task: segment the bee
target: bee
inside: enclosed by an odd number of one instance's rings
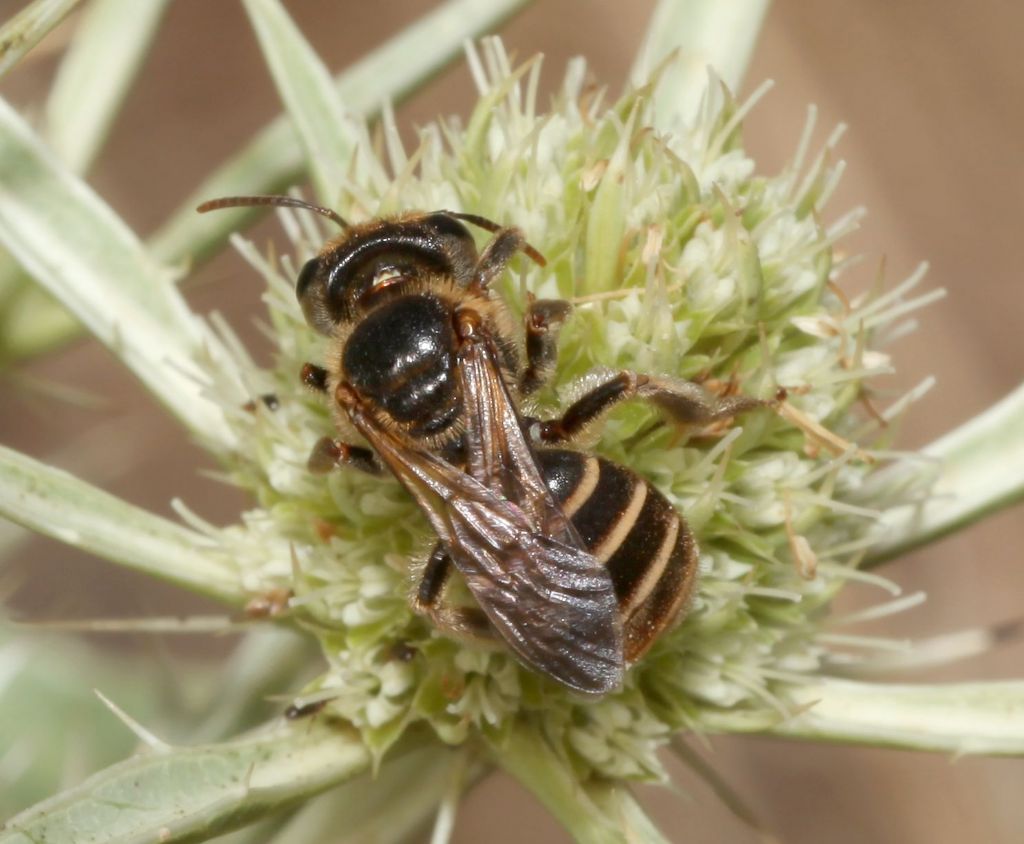
[[[621,371],[595,384],[555,419],[533,418],[520,409],[522,402],[544,384],[555,368],[558,332],[572,309],[566,301],[530,299],[518,342],[510,311],[491,288],[518,252],[542,266],[546,262],[517,229],[471,214],[450,211],[412,212],[351,225],[334,211],[290,197],[227,197],[200,205],[200,212],[233,206],[270,205],[305,208],[331,219],[343,230],[298,272],[295,292],[309,326],[330,339],[324,365],[307,363],[300,374],[304,383],[327,397],[341,438],[322,438],[310,455],[309,468],[322,473],[343,466],[374,474],[390,471],[408,490],[428,520],[438,540],[411,595],[411,606],[444,632],[458,636],[499,638],[524,665],[581,694],[601,695],[621,688],[625,673],[683,613],[696,583],[698,544],[682,516],[658,490],[625,466],[566,446],[616,404],[633,398],[650,401],[681,423],[704,425],[764,404],[742,396],[714,398],[693,382]],[[462,606],[448,598],[451,572],[460,574],[477,606]],[[479,252],[468,224],[493,234]]]

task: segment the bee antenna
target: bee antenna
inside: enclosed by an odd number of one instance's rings
[[[236,196],[219,198],[201,203],[195,210],[200,213],[204,213],[225,208],[237,207],[270,206],[299,208],[312,211],[330,219],[343,228],[350,226],[345,219],[332,209],[312,204],[295,197],[280,195],[262,195],[260,196]]]

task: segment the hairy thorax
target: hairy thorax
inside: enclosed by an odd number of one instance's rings
[[[447,451],[461,439],[465,405],[458,373],[457,357],[460,343],[457,328],[457,313],[465,308],[476,312],[497,340],[498,354],[509,382],[513,384],[519,356],[505,329],[508,320],[499,302],[487,296],[471,295],[439,280],[394,284],[375,300],[349,329],[336,335],[337,380],[351,386],[387,426],[424,446]]]

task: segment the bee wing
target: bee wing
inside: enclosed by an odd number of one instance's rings
[[[468,339],[459,352],[458,369],[466,410],[465,446],[468,472],[488,488],[522,508],[538,533],[554,538],[582,550],[582,541],[573,525],[552,496],[539,470],[532,450],[523,434],[521,423],[494,355],[492,344],[486,335],[479,334]],[[611,584],[606,569],[594,558],[593,567],[601,571]]]
[[[402,444],[355,399],[345,405],[351,421],[414,496],[478,602],[497,631],[524,663],[578,691],[599,694],[617,689],[623,680],[624,664],[621,624],[610,576],[604,566],[581,546],[573,528],[552,498],[536,466],[498,372],[485,349],[465,355],[463,381],[468,390],[485,389],[483,395],[463,392],[469,403],[467,441],[482,451],[471,460],[473,474],[464,472],[431,452]],[[485,413],[481,419],[474,418],[476,409]]]
[[[458,370],[466,409],[465,447],[468,473],[501,502],[508,502],[523,516],[514,546],[503,553],[509,557],[520,556],[517,566],[532,583],[519,585],[519,598],[512,621],[525,615],[524,629],[514,629],[507,623],[504,634],[523,637],[516,651],[534,648],[543,668],[566,683],[566,679],[552,671],[551,663],[571,661],[574,650],[580,652],[580,664],[570,668],[593,671],[589,682],[621,684],[624,663],[621,624],[614,589],[607,568],[584,548],[579,534],[551,494],[523,432],[522,425],[497,362],[492,341],[487,333],[477,332],[465,340],[458,354]],[[599,665],[598,654],[611,661]],[[608,691],[608,686],[593,690]]]

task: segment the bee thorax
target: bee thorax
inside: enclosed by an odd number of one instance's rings
[[[414,436],[428,436],[442,432],[453,424],[461,412],[462,404],[455,364],[456,338],[450,305],[436,296],[425,294],[409,294],[385,302],[368,314],[357,324],[341,351],[343,377],[363,397],[382,410]]]

